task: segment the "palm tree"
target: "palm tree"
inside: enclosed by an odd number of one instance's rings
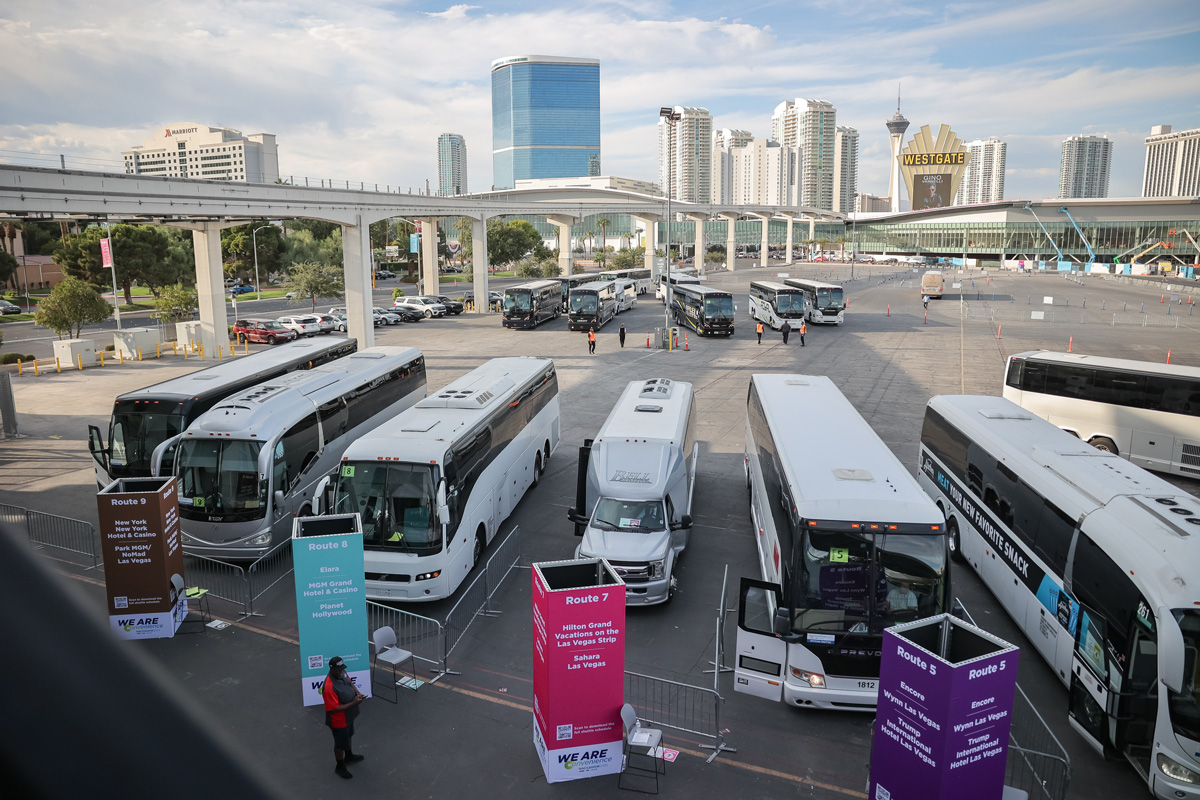
[[[594,243],[593,240],[595,236],[595,230],[588,230],[584,232],[585,239],[586,237],[588,244],[588,254],[589,260],[591,257]]]
[[[812,238],[807,238],[802,241],[806,248],[807,257],[806,260],[811,260],[812,256],[812,246],[816,240]]]
[[[471,239],[473,231],[471,218],[467,217],[457,217],[454,224],[455,231],[458,235],[460,248],[458,253],[460,265],[464,264],[467,255],[466,250],[472,244]]]
[[[606,235],[607,229],[613,223],[606,217],[602,216],[595,220],[595,224],[601,229],[601,247],[600,245],[601,261],[603,262],[607,244],[607,239]]]
[[[845,262],[845,244],[849,241],[849,237],[844,235],[840,235],[833,240],[840,245],[841,255],[841,260]]]

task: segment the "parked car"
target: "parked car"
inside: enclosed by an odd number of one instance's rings
[[[340,332],[346,332],[348,329],[348,321],[345,312],[334,313],[333,312],[321,316],[327,317],[333,320],[333,329]]]
[[[378,269],[375,273],[376,279],[391,279],[396,277],[395,273],[389,270],[383,269]]]
[[[425,316],[423,311],[419,309],[406,306],[400,306],[389,309],[389,313],[400,316],[404,322],[419,322],[424,320]]]
[[[399,315],[391,312],[390,310],[379,307],[373,307],[372,310],[373,315],[376,319],[381,320],[383,324],[390,325],[400,324],[404,319]]]
[[[14,304],[9,301],[0,299],[0,314],[6,315],[11,314],[18,314],[23,312],[19,305]]]
[[[449,314],[456,315],[463,313],[465,307],[463,302],[457,301],[445,296],[438,295],[434,298],[444,306]]]
[[[319,313],[314,315],[319,321],[321,333],[330,333],[338,329],[338,320],[332,314],[323,314]]]
[[[503,295],[501,292],[493,291],[489,291],[489,304],[493,310],[500,310],[503,305]],[[474,302],[474,296],[472,292],[467,292],[464,298],[464,302]]]
[[[296,332],[285,327],[276,320],[257,318],[247,318],[234,321],[233,330],[235,339],[239,337],[248,341],[258,343],[274,344],[294,341],[298,336]]]
[[[298,335],[311,337],[321,332],[320,320],[316,316],[310,315],[293,315],[291,316],[283,316],[277,319],[283,326],[291,330],[295,331]]]
[[[393,304],[394,307],[404,306],[421,310],[426,318],[441,317],[447,315],[447,308],[434,297],[416,295],[397,297]]]
[[[254,286],[247,284],[239,284],[229,287],[230,294],[236,296],[247,293],[252,293],[256,291]]]

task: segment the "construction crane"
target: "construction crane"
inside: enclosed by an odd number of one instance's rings
[[[1090,268],[1094,263],[1096,258],[1095,253],[1090,244],[1066,207],[1064,206],[1059,209],[1060,213],[1065,213],[1089,252],[1089,259],[1086,265],[1086,270],[1090,270]]]
[[[1147,239],[1115,256],[1114,257],[1114,263],[1118,263],[1123,257],[1139,249],[1151,244],[1153,238],[1147,238]]]
[[[1031,203],[1027,202],[1023,208],[1029,211],[1044,233],[1052,246],[1055,250],[1057,255],[1057,260],[1056,264],[1065,260],[1062,252],[1054,241],[1045,227],[1032,208]]]

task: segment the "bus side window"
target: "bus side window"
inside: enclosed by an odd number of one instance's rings
[[[968,463],[967,472],[967,479],[968,487],[972,493],[979,497],[983,497],[983,477],[981,469],[976,465],[972,463]]]
[[[309,415],[286,431],[281,438],[289,483],[289,487],[299,479],[303,471],[314,458],[319,446],[316,413]],[[284,488],[276,485],[275,489]]]

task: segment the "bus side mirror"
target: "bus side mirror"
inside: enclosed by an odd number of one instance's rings
[[[964,621],[968,621],[965,609],[960,600],[955,598],[950,611],[951,615],[956,618]]]
[[[274,507],[274,513],[279,516],[285,504],[285,495],[283,490],[278,489],[273,493]]]
[[[89,449],[95,460],[99,463],[106,469],[108,468],[108,452],[103,443],[103,439],[98,427],[92,425],[88,425],[89,445]]]
[[[582,524],[588,521],[580,516],[576,507],[569,507],[567,511],[567,516],[570,521],[577,524]]]
[[[330,488],[331,478],[327,475],[320,480],[315,488],[312,500],[312,511],[314,516],[319,516],[327,509],[330,504],[327,496]]]

